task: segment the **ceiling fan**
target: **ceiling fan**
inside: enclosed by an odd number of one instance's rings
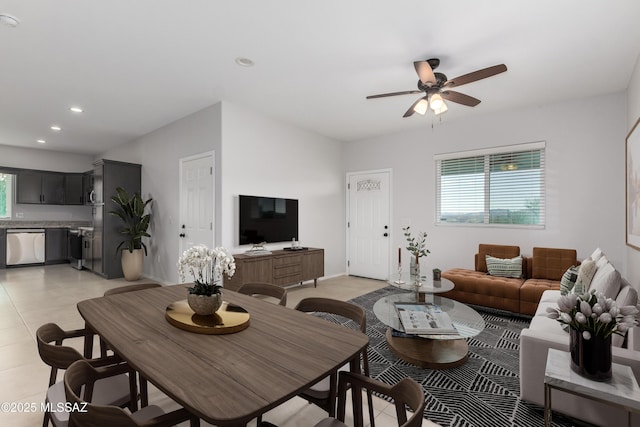
[[[482,102],[478,99],[451,89],[507,71],[506,65],[502,64],[475,71],[449,80],[445,74],[433,71],[440,65],[440,59],[434,58],[424,61],[415,61],[414,66],[419,78],[417,85],[418,90],[413,90],[380,94],[367,96],[366,99],[370,99],[401,95],[425,93],[425,95],[414,102],[402,117],[409,117],[416,112],[424,116],[430,106],[436,115],[443,113],[448,109],[444,101],[445,100],[473,107]]]

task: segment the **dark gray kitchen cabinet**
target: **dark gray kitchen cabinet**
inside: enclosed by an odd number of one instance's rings
[[[65,190],[65,177],[63,173],[24,170],[17,173],[17,194],[16,199],[17,203],[34,204],[64,204]]]
[[[0,269],[5,268],[6,268],[6,229],[4,228],[0,228]]]
[[[31,171],[19,171],[17,175],[16,189],[17,189],[16,199],[17,203],[32,204],[41,204],[42,181],[42,177],[39,172]]]
[[[65,177],[63,173],[47,172],[42,172],[42,204],[65,204]]]
[[[64,197],[64,205],[84,205],[84,175],[80,173],[76,174],[65,174]]]
[[[49,228],[45,230],[45,264],[55,264],[68,262],[68,229],[64,228]]]

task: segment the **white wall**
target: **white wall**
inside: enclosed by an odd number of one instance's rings
[[[624,242],[624,150],[620,142],[624,139],[626,122],[624,93],[485,115],[479,113],[471,118],[454,121],[444,117],[441,124],[435,123],[432,130],[430,118],[413,117],[407,120],[425,120],[425,129],[349,143],[345,147],[345,166],[348,171],[393,168],[392,201],[392,247],[407,247],[401,228],[409,224],[414,231],[427,231],[428,248],[432,251],[421,267],[446,269],[456,267],[473,268],[473,260],[479,243],[486,243],[519,245],[524,255],[530,255],[534,246],[577,249],[579,258],[587,257],[598,245],[604,250],[615,265],[622,268],[626,256]],[[435,226],[435,189],[434,154],[523,143],[546,140],[547,224],[544,230],[525,229]],[[455,115],[453,108],[446,114]]]
[[[178,234],[179,158],[214,150],[216,162],[216,210],[215,233],[216,245],[222,245],[234,252],[244,251],[248,247],[239,247],[237,241],[237,207],[239,194],[272,195],[299,199],[300,238],[303,245],[325,248],[325,275],[344,273],[344,204],[342,154],[342,143],[267,118],[250,110],[223,102],[179,120],[147,135],[134,142],[109,151],[97,157],[142,164],[142,196],[154,198],[149,254],[144,263],[145,276],[168,283],[177,283]],[[283,245],[268,245],[274,249]]]
[[[299,199],[299,238],[302,246],[325,248],[325,277],[345,273],[344,206],[344,170],[342,162],[342,143],[271,119],[252,111],[227,102],[223,102],[222,115],[222,217],[223,225],[222,244],[236,252],[245,251],[249,246],[239,247],[238,242],[238,194],[279,197]],[[280,249],[284,244],[270,244],[269,249]]]
[[[628,133],[640,117],[640,55],[637,60],[635,68],[629,83],[627,94],[627,118],[626,129]],[[626,250],[627,270],[627,276],[630,281],[636,288],[640,289],[640,251],[631,247],[627,246]],[[620,144],[626,148],[626,144],[624,141]]]
[[[220,150],[221,146],[220,131],[221,126],[220,119],[221,104],[216,104],[205,109],[167,125],[131,143],[120,146],[96,157],[142,164],[142,194],[144,198],[150,197],[154,199],[152,207],[152,220],[149,232],[152,236],[147,243],[149,252],[144,261],[144,276],[167,283],[176,283],[178,279],[176,263],[179,255],[179,162],[180,158],[214,150],[216,162],[215,169],[216,195],[220,194]],[[216,212],[215,235],[220,236],[221,225],[218,200],[216,200]]]
[[[33,149],[0,145],[0,166],[61,172],[79,173],[91,170],[93,158],[87,155],[75,154],[39,149]],[[90,207],[82,206],[66,206],[46,205],[18,204],[13,207],[13,221],[90,221],[92,216]],[[22,214],[22,218],[16,218],[16,214]]]

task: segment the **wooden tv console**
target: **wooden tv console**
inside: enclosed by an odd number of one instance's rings
[[[284,286],[290,285],[309,280],[314,280],[314,288],[317,284],[317,278],[324,276],[324,249],[312,248],[295,251],[276,250],[266,255],[252,255],[240,254],[234,255],[236,266],[236,271],[232,279],[224,278],[224,287],[232,290],[236,290],[245,283],[258,282],[264,282]]]

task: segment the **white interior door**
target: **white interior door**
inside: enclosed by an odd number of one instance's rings
[[[390,240],[389,236],[390,218],[390,171],[385,171],[366,173],[356,173],[348,175],[348,246],[348,273],[352,275],[376,279],[385,280],[389,278],[389,262]]]
[[[213,170],[214,164],[213,153],[205,153],[200,155],[185,158],[180,160],[180,215],[179,234],[180,238],[179,253],[195,245],[203,244],[210,248],[214,247],[214,177]]]

